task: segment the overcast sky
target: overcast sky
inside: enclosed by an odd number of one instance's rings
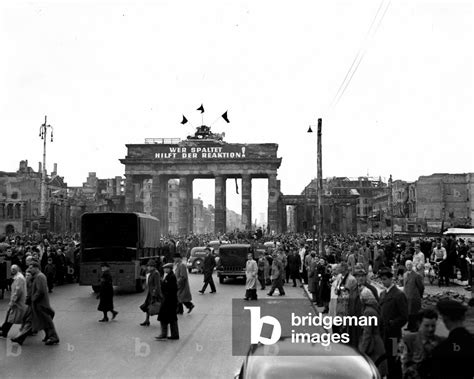
[[[474,171],[472,147],[474,125],[473,78],[474,62],[473,1],[435,0],[267,1],[26,1],[0,1],[0,122],[3,136],[0,151],[1,171],[16,171],[20,160],[27,159],[35,171],[42,158],[42,142],[37,134],[46,114],[54,130],[54,142],[48,145],[47,168],[51,171],[53,162],[58,162],[59,172],[71,186],[79,186],[92,170],[102,179],[124,174],[124,166],[117,160],[126,156],[125,143],[143,143],[147,137],[185,137],[201,124],[201,115],[195,108],[204,103],[204,124],[211,124],[227,109],[231,123],[217,121],[211,128],[216,132],[226,132],[226,142],[247,143],[277,143],[283,160],[278,176],[285,194],[298,194],[316,174],[316,133],[307,134],[308,125],[316,125],[318,117],[323,119],[323,176],[370,176],[410,180],[437,172],[461,173]],[[254,183],[254,218],[266,209],[266,182],[261,180]],[[211,204],[214,200],[212,182],[199,181],[193,190]],[[240,212],[240,201],[233,182],[228,181],[228,206]],[[183,113],[190,121],[186,126],[179,124]]]

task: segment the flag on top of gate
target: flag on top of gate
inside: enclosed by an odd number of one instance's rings
[[[201,113],[204,113],[204,108],[202,103],[201,106],[198,108],[196,109],[199,111],[201,111]]]
[[[230,123],[230,121],[229,121],[227,113],[229,111],[226,111],[223,115],[222,113],[222,118],[228,123]]]
[[[183,116],[183,120],[182,118],[181,124],[183,124],[183,125],[187,123],[188,121],[184,115]]]

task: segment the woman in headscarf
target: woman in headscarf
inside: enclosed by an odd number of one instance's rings
[[[366,287],[362,287],[360,294],[360,298],[363,308],[362,315],[367,321],[376,318],[377,322],[366,322],[368,326],[361,326],[361,334],[358,345],[358,349],[361,353],[369,356],[375,364],[382,378],[387,375],[387,363],[384,343],[380,333],[380,328],[381,318],[379,305],[372,291]]]
[[[112,277],[110,273],[110,266],[105,262],[101,264],[102,276],[101,275],[100,289],[98,297],[100,300],[98,307],[99,311],[103,312],[103,318],[98,322],[109,322],[108,312],[112,312],[112,321],[117,316],[118,312],[114,310],[113,298],[114,294],[113,290]]]

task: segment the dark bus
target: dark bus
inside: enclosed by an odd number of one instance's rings
[[[145,265],[149,258],[160,259],[160,249],[159,220],[149,215],[137,213],[120,213],[108,212],[106,213],[84,213],[81,218],[80,285],[91,285],[96,293],[99,288],[101,273],[100,264],[105,261],[109,264],[114,286],[130,288],[134,287],[138,291],[143,291],[145,284]]]

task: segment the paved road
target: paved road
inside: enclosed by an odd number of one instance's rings
[[[74,377],[103,378],[112,377],[217,378],[234,377],[243,358],[232,356],[232,298],[242,298],[244,291],[243,283],[234,282],[221,285],[217,283],[217,294],[200,295],[197,291],[202,286],[202,275],[190,274],[190,281],[194,302],[196,306],[192,313],[179,316],[180,340],[159,342],[153,339],[159,334],[159,324],[154,317],[151,327],[138,326],[144,319],[144,315],[138,308],[144,299],[144,294],[121,294],[115,296],[115,304],[119,314],[116,320],[106,323],[97,323],[102,315],[96,310],[98,301],[93,294],[90,287],[84,287],[73,284],[55,288],[51,298],[52,305],[56,312],[55,323],[62,343],[56,346],[44,346],[42,342],[42,332],[37,336],[28,338],[22,347],[12,343],[8,340],[0,339],[0,378],[59,378]],[[287,293],[287,298],[305,298],[303,290],[286,285],[285,289]],[[0,300],[0,319],[3,320],[7,306],[8,300]],[[14,325],[9,336],[14,336],[20,326]],[[259,297],[266,297],[266,291],[259,290]],[[307,309],[295,310],[304,314]]]

